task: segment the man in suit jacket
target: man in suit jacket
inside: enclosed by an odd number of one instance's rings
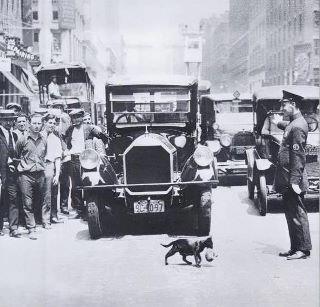
[[[76,190],[75,187],[82,185],[81,176],[81,168],[80,164],[79,157],[83,150],[85,150],[87,141],[96,138],[100,139],[106,143],[108,140],[107,136],[105,135],[94,126],[83,123],[84,111],[81,109],[75,109],[69,113],[72,121],[72,126],[68,128],[65,134],[64,140],[71,156],[71,168],[70,173],[72,185],[71,194],[71,203],[73,208],[77,210],[78,214],[77,218],[78,217],[83,217],[84,212],[83,199],[82,201],[81,191]]]
[[[1,190],[0,213],[0,235],[3,235],[3,219],[6,205],[8,205],[8,211],[10,236],[17,238],[21,236],[18,231],[19,211],[17,200],[17,194],[18,190],[17,185],[17,174],[15,166],[15,146],[17,139],[16,134],[11,131],[16,118],[15,113],[11,110],[0,110],[0,153],[1,151],[0,160],[0,172]]]

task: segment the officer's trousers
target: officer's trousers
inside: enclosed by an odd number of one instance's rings
[[[290,188],[283,195],[283,200],[285,216],[287,221],[291,245],[290,249],[294,251],[309,251],[312,249],[307,212],[303,203],[304,197],[297,194]]]

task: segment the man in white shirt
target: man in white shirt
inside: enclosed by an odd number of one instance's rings
[[[44,203],[42,209],[42,217],[45,230],[46,229],[50,229],[50,223],[59,223],[57,212],[57,199],[59,179],[61,166],[62,148],[61,141],[59,137],[54,133],[56,127],[56,123],[55,116],[51,114],[47,114],[44,118],[44,126],[45,128],[43,132],[47,139],[47,149],[45,159],[45,184]]]
[[[72,207],[78,211],[78,217],[83,217],[84,209],[81,191],[76,190],[75,187],[82,185],[81,172],[81,167],[79,157],[82,151],[86,149],[86,144],[88,140],[93,140],[96,136],[96,138],[101,139],[106,143],[108,140],[107,136],[105,135],[95,127],[91,125],[83,124],[84,111],[81,109],[75,109],[69,113],[73,125],[66,131],[65,140],[66,145],[71,155],[71,172],[70,170],[72,186],[71,195],[71,201]]]
[[[48,91],[49,97],[53,99],[57,99],[62,98],[62,95],[60,94],[59,87],[57,83],[57,76],[53,75],[51,78],[51,82],[48,87]]]

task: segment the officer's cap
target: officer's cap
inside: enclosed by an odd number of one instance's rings
[[[8,103],[6,106],[6,108],[7,110],[16,109],[19,111],[23,110],[22,109],[21,105],[17,103],[11,102],[13,103]]]
[[[17,118],[16,113],[11,110],[0,109],[0,120],[3,119],[13,119]]]
[[[68,114],[72,117],[79,117],[84,116],[84,112],[85,113],[83,109],[74,109]]]
[[[297,106],[300,106],[302,102],[303,98],[303,97],[293,93],[283,90],[283,96],[282,103],[287,102],[295,102]]]

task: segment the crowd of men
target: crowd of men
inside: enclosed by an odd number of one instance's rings
[[[105,155],[105,144],[108,138],[99,128],[91,124],[91,115],[80,109],[65,110],[65,104],[57,99],[44,114],[38,111],[28,116],[22,112],[19,104],[11,103],[7,105],[5,109],[0,109],[0,171],[1,191],[0,214],[0,236],[4,236],[4,220],[7,219],[9,224],[9,235],[14,238],[22,237],[18,226],[24,226],[28,231],[28,237],[33,240],[38,239],[37,224],[48,230],[51,229],[51,223],[61,223],[58,214],[58,194],[60,186],[60,213],[69,216],[68,201],[71,188],[71,206],[75,211],[74,218],[85,218],[84,207],[81,192],[75,188],[81,184],[81,177],[79,156],[84,149],[93,147],[100,155]]]

